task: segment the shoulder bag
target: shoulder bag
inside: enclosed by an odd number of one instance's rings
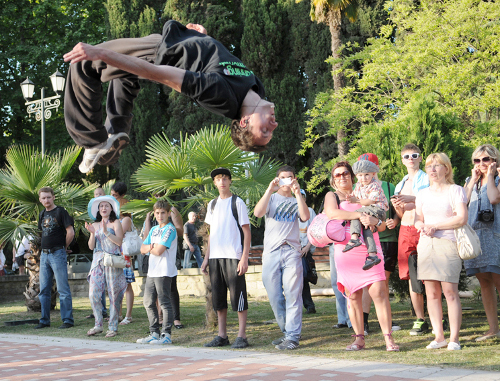
[[[133,230],[125,233],[122,243],[122,251],[125,256],[131,256],[140,254],[141,247],[143,243],[142,239],[139,236],[134,225]]]
[[[345,221],[341,220],[330,220],[325,213],[319,213],[312,221],[308,228],[307,233],[308,240],[313,246],[320,247],[324,247],[334,242],[341,242],[345,240]],[[337,194],[334,193],[337,200],[337,204],[340,205],[340,201]],[[327,224],[328,226],[328,230],[330,234],[327,234]]]
[[[126,267],[126,263],[125,258],[121,255],[116,255],[104,252],[103,263],[103,265],[107,267],[121,268],[125,268]]]
[[[454,232],[457,243],[458,253],[462,260],[468,260],[473,259],[479,256],[482,252],[479,238],[476,233],[468,223],[460,227],[454,229]],[[450,196],[450,199],[454,214],[455,214],[455,205],[454,201]]]

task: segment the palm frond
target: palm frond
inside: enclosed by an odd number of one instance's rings
[[[228,168],[235,167],[253,158],[234,146],[230,134],[229,127],[226,126],[212,125],[210,129],[206,128],[198,131],[193,138],[197,149],[192,152],[192,164],[201,172],[209,172],[214,169],[220,167],[224,167]]]

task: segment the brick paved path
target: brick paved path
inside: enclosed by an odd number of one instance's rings
[[[157,346],[93,340],[67,339],[47,337],[0,334],[0,380],[32,381],[36,380],[49,381],[105,380],[138,381],[173,380],[194,381],[216,380],[237,381],[309,381],[323,380],[336,381],[356,381],[360,380],[385,381],[445,380],[476,381],[500,380],[500,372],[486,372],[452,368],[429,367],[358,361],[339,360],[304,356],[198,348],[187,348],[172,346]]]

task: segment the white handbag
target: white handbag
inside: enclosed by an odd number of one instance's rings
[[[131,256],[140,254],[141,247],[143,243],[142,239],[139,236],[135,227],[133,227],[133,230],[125,233],[122,243],[122,248],[123,254],[127,256]]]
[[[106,253],[104,253],[103,261],[103,265],[107,267],[121,268],[125,268],[126,267],[126,263],[125,258],[121,255],[117,255]]]
[[[468,260],[473,259],[479,256],[482,252],[479,238],[476,233],[467,222],[466,224],[461,227],[455,229],[455,236],[457,241],[458,253],[462,260]]]
[[[473,259],[479,256],[482,252],[479,238],[476,233],[467,222],[466,224],[460,227],[454,229],[454,232],[457,244],[458,254],[463,261]],[[450,197],[451,205],[455,214],[455,205],[454,200]]]

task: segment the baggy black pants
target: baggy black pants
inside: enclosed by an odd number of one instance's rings
[[[100,143],[106,141],[110,133],[114,134],[122,132],[129,133],[131,128],[133,103],[140,90],[139,80],[138,76],[108,65],[102,61],[82,61],[75,64],[71,64],[68,73],[66,84],[64,112],[67,130],[77,145],[87,148],[91,148]],[[155,62],[158,44],[161,40],[161,35],[153,34],[142,38],[130,38],[113,40],[97,45],[116,52],[143,59],[151,63]],[[106,82],[110,82],[107,95],[106,110],[107,117],[103,126],[102,118],[102,84]]]

